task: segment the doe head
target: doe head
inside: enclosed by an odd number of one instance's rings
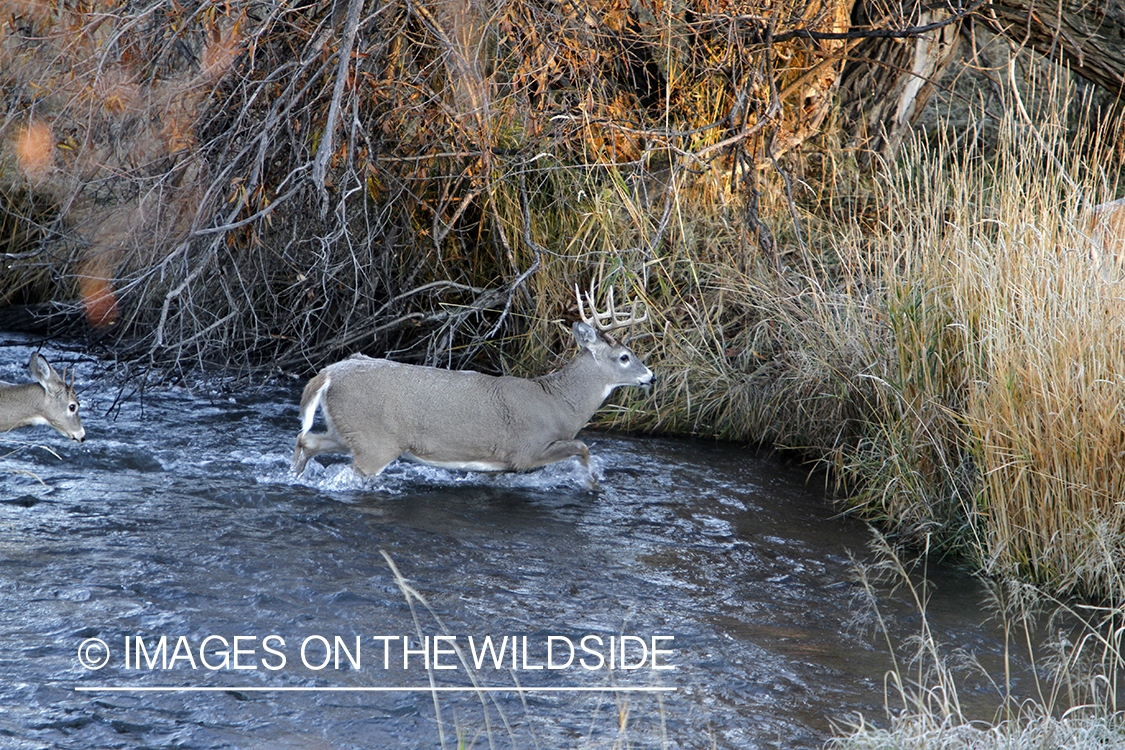
[[[71,369],[69,383],[38,353],[32,355],[29,364],[29,371],[35,381],[43,388],[45,395],[42,407],[38,416],[44,424],[48,424],[62,434],[77,442],[84,441],[85,431],[81,423],[78,399],[73,389],[74,373]]]

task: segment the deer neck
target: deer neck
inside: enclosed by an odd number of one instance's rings
[[[35,417],[39,412],[43,404],[43,388],[37,384],[32,383],[0,388],[0,423],[11,422],[11,427],[19,427],[38,423]]]
[[[592,355],[584,349],[578,356],[559,370],[536,379],[542,388],[571,412],[579,423],[584,424],[590,419],[613,389],[606,381]]]

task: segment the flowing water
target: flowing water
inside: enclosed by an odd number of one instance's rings
[[[52,364],[76,363],[88,440],[80,446],[43,427],[9,433],[0,448],[0,746],[15,748],[409,748],[456,747],[816,748],[857,711],[878,722],[884,719],[884,678],[892,659],[865,609],[850,557],[869,559],[870,531],[829,505],[801,472],[737,446],[685,440],[587,435],[602,491],[590,494],[575,461],[520,475],[460,474],[395,462],[381,478],[361,482],[343,458],[320,457],[300,480],[289,471],[300,384],[248,388],[239,393],[163,388],[121,392],[89,358],[44,349]],[[985,611],[985,594],[978,582],[952,571],[933,572],[928,616],[938,638],[979,657],[997,677],[1002,633]],[[904,589],[882,591],[879,606],[898,644],[919,633],[921,618]],[[30,342],[0,335],[0,380],[25,381]],[[989,707],[996,697],[984,678],[965,682],[962,698]]]

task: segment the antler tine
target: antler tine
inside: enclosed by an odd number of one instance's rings
[[[582,295],[577,285],[574,286],[579,308],[579,314],[583,322],[604,333],[641,323],[648,319],[648,311],[646,305],[644,315],[638,318],[635,311],[638,302],[634,301],[629,304],[629,314],[625,317],[620,317],[615,305],[614,295],[615,291],[611,284],[607,296],[607,309],[604,313],[598,311],[594,303],[592,290],[585,292],[585,305],[583,302]],[[588,303],[590,310],[590,315],[586,314],[585,306]]]
[[[629,327],[648,320],[648,313],[647,304],[644,308],[644,314],[638,318],[635,311],[639,300],[634,300],[629,303],[629,313],[627,317],[623,318],[619,318],[614,304],[614,289],[611,285],[608,295],[608,309],[613,321],[613,329]]]
[[[583,322],[592,327],[604,333],[612,328],[606,325],[606,321],[610,320],[610,315],[608,312],[604,313],[599,312],[594,302],[592,289],[585,292],[585,304],[583,301],[583,293],[579,291],[578,285],[575,285],[575,292],[579,307],[579,314]],[[589,315],[586,311],[586,305],[589,305]]]
[[[580,317],[583,322],[601,331],[607,330],[605,326],[605,321],[610,319],[609,313],[599,313],[594,303],[592,290],[585,293],[586,304],[588,304],[590,309],[590,315],[586,314],[585,306],[583,302],[583,296],[576,284],[575,291],[578,304]]]

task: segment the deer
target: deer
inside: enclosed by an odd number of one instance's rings
[[[654,374],[629,347],[612,337],[611,332],[646,321],[649,312],[636,316],[637,302],[629,303],[627,314],[615,309],[611,287],[606,312],[597,311],[591,293],[587,293],[588,315],[576,285],[580,321],[571,327],[580,352],[559,370],[533,379],[490,375],[468,370],[450,370],[355,355],[320,370],[304,387],[299,409],[301,428],[296,440],[292,468],[301,477],[310,458],[323,453],[351,453],[354,472],[364,477],[376,476],[398,458],[446,469],[485,472],[529,471],[576,455],[586,470],[588,487],[596,489],[587,445],[575,437],[616,387],[651,384]],[[324,433],[311,432],[319,408],[328,427]]]
[[[73,389],[74,373],[70,370],[70,384],[38,353],[33,353],[28,364],[29,372],[36,382],[23,384],[12,384],[0,382],[0,434],[24,426],[49,425],[65,436],[77,442],[84,442],[85,431],[81,423],[78,399]]]

